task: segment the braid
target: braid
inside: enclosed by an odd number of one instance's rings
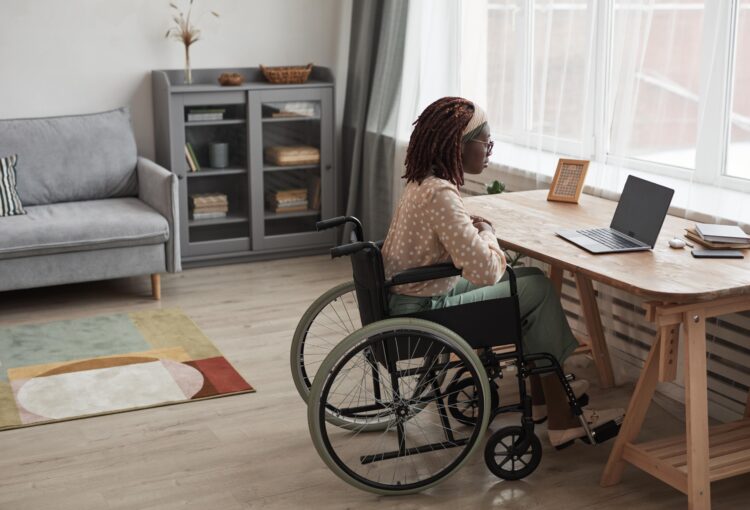
[[[430,104],[422,113],[413,124],[415,126],[410,138],[405,161],[406,171],[404,175],[408,182],[414,181],[421,182],[434,170],[435,176],[449,181],[459,186],[463,185],[462,146],[462,133],[474,114],[474,106],[472,102],[459,97],[444,97]]]

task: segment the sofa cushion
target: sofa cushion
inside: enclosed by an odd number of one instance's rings
[[[18,194],[24,206],[137,195],[136,167],[137,151],[128,109],[122,108],[106,112],[86,115],[26,119],[0,120],[0,154],[18,154],[18,162],[16,169]]]
[[[25,213],[16,190],[16,184],[15,165],[17,161],[17,156],[14,155],[6,157],[0,157],[0,217],[17,215]]]
[[[0,218],[0,259],[127,246],[132,246],[165,243],[169,237],[168,223],[166,219],[137,198],[121,198],[26,207],[27,215]]]

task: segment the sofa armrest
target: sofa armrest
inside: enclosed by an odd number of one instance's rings
[[[150,160],[140,156],[137,161],[138,195],[139,199],[157,211],[167,219],[169,226],[169,238],[166,244],[166,265],[169,272],[181,272],[181,257],[180,253],[179,224],[178,179],[176,175]]]

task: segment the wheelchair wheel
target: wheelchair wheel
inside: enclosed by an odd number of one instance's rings
[[[308,421],[312,440],[320,456],[335,474],[355,487],[382,495],[411,493],[426,489],[445,479],[462,466],[479,445],[491,415],[489,380],[477,355],[463,339],[448,329],[431,322],[412,318],[394,318],[373,323],[350,335],[334,348],[320,366],[308,400]],[[447,406],[448,393],[442,386],[445,379],[464,367],[467,373],[464,377],[477,387],[477,420],[467,427],[451,419]],[[369,412],[372,420],[387,421],[387,426],[381,431],[347,430],[336,427],[326,416],[332,412],[342,416],[356,414],[359,420]]]
[[[539,465],[542,455],[542,448],[540,440],[533,432],[527,434],[522,426],[509,426],[501,429],[493,434],[487,442],[484,453],[485,461],[491,472],[500,478],[507,480],[519,480],[531,474]]]
[[[293,381],[302,399],[306,401],[316,373],[323,360],[339,342],[351,333],[362,327],[359,312],[354,282],[345,282],[330,289],[313,302],[303,315],[294,333],[290,354],[290,362]]]
[[[454,379],[447,387],[448,401],[448,406],[450,414],[459,422],[465,425],[472,425],[476,422],[479,403],[477,396],[477,389],[472,378],[462,376],[458,380]],[[498,386],[494,381],[490,381],[490,409],[493,410],[499,407],[499,403]]]

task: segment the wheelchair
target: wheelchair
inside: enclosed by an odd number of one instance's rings
[[[491,434],[484,448],[484,461],[492,473],[505,480],[517,480],[532,474],[542,459],[542,445],[535,433],[526,381],[530,375],[554,373],[560,379],[572,411],[587,434],[582,440],[592,445],[615,436],[620,426],[612,422],[592,431],[557,359],[546,353],[524,354],[516,276],[508,266],[509,297],[402,315],[389,314],[388,291],[393,286],[461,275],[461,271],[449,263],[406,270],[385,279],[380,242],[363,241],[362,224],[348,215],[317,222],[318,231],[352,223],[357,241],[332,248],[331,257],[350,256],[354,281],[330,289],[307,310],[294,334],[290,358],[295,385],[308,406],[308,424],[313,444],[324,462],[337,476],[355,487],[381,495],[406,494],[426,490],[453,474],[479,449],[490,422],[500,413],[521,413],[520,425],[506,426]],[[501,405],[495,381],[511,366],[515,367],[519,401]]]

